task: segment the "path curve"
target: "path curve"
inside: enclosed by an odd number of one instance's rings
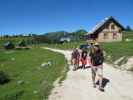
[[[130,72],[124,71],[119,70],[112,67],[111,65],[104,63],[104,76],[110,80],[110,81],[107,85],[105,89],[105,92],[100,92],[97,88],[93,88],[92,86],[91,75],[91,70],[89,69],[82,70],[72,71],[72,67],[71,65],[69,66],[70,70],[68,71],[66,79],[63,81],[61,85],[57,84],[56,84],[54,89],[52,91],[50,97],[49,95],[49,100],[133,100],[133,76]],[[60,50],[48,48],[44,48],[47,49],[48,49],[52,51],[61,53],[65,55],[65,56],[69,63],[70,61],[71,56],[71,51],[64,50]]]

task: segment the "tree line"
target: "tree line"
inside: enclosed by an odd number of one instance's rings
[[[60,43],[60,39],[63,37],[68,37],[72,40],[70,41],[77,41],[84,40],[84,35],[87,34],[87,31],[83,29],[78,30],[73,32],[60,31],[54,32],[50,32],[39,35],[37,34],[31,34],[31,33],[27,35],[19,34],[21,35],[11,35],[13,36],[9,35],[5,35],[1,36],[1,40],[6,41],[12,41],[13,39],[13,42],[16,38],[16,41],[23,40],[27,41],[25,42],[29,44],[33,44],[48,43]]]

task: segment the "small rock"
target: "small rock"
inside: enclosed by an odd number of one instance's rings
[[[24,84],[24,80],[20,80],[17,82],[19,85]]]
[[[45,62],[41,64],[41,68],[42,67],[52,66],[52,62],[50,61],[46,62]]]
[[[43,63],[42,62],[41,67],[43,67],[47,66],[47,63]]]
[[[126,56],[124,56],[120,58],[114,62],[115,65],[119,65],[117,64],[122,61],[125,57]]]
[[[132,41],[132,39],[126,38],[125,41],[128,42]]]
[[[37,67],[37,70],[41,70],[41,68],[39,67]]]
[[[16,58],[11,58],[12,61],[16,60],[14,59]]]
[[[52,65],[52,62],[50,61],[49,60],[47,64],[50,66]]]
[[[107,59],[110,60],[111,58],[110,54],[109,56],[108,54]]]
[[[33,93],[36,94],[39,92],[36,90],[34,90]]]

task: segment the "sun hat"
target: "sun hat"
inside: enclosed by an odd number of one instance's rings
[[[93,44],[95,45],[93,46],[99,46],[99,43],[97,42]]]

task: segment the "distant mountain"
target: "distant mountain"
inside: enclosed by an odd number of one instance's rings
[[[41,39],[42,36],[46,38],[45,39],[49,40],[51,43],[55,43],[60,42],[60,39],[63,38],[70,38],[72,42],[73,41],[76,41],[83,40],[84,35],[88,32],[87,31],[83,29],[79,29],[81,30],[78,30],[74,32],[68,33],[70,32],[62,31],[52,32],[46,33],[40,36]]]
[[[81,29],[79,30],[78,30],[72,33],[74,37],[73,38],[75,41],[84,40],[84,35],[88,33],[86,30],[82,29]]]
[[[53,41],[58,42],[60,39],[61,38],[70,33],[66,32],[67,31],[58,31],[56,32],[50,32],[45,34],[45,36]]]

